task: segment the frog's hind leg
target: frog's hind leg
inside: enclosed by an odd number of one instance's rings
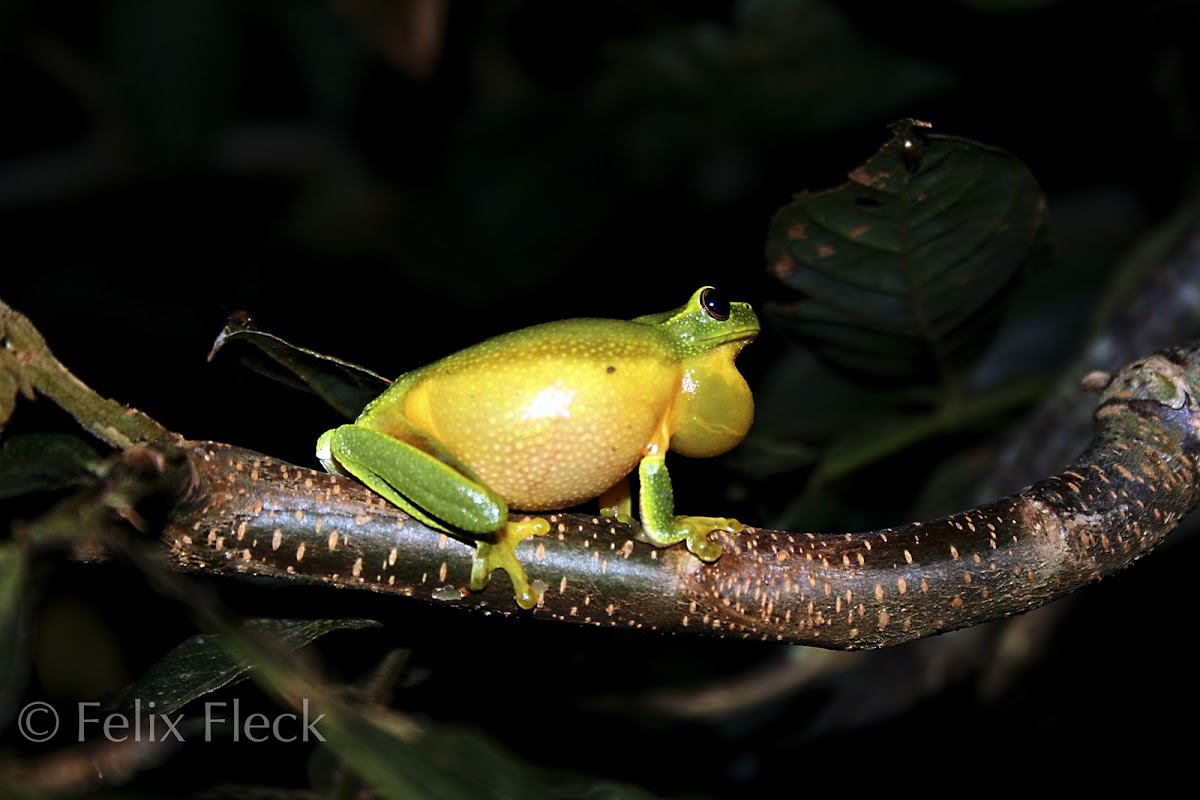
[[[507,518],[507,505],[469,472],[443,452],[431,453],[414,443],[358,425],[344,425],[327,433],[318,443],[319,458],[326,463],[331,455],[338,472],[351,474],[375,492],[420,520],[439,530],[447,530],[447,526],[473,534],[489,533],[500,527]]]
[[[519,522],[509,521],[507,505],[452,456],[414,430],[411,438],[398,438],[395,429],[386,434],[361,425],[344,425],[320,437],[317,455],[330,471],[352,475],[372,490],[430,527],[448,532],[456,529],[471,534],[476,546],[469,588],[476,592],[486,587],[492,572],[499,567],[510,577],[518,605],[527,609],[536,605],[539,596],[515,555],[515,547],[527,537],[549,532],[549,523],[540,518]]]
[[[533,517],[520,521],[508,521],[503,528],[496,532],[492,541],[480,539],[477,544],[477,553],[473,564],[470,587],[474,591],[482,590],[488,584],[491,572],[498,568],[504,570],[512,582],[517,604],[524,609],[534,608],[538,601],[541,592],[529,581],[525,571],[515,553],[516,546],[529,536],[544,535],[551,529],[548,521],[541,517]]]
[[[599,496],[600,512],[602,516],[610,517],[626,524],[632,524],[636,523],[632,516],[632,501],[630,484],[628,477],[624,477]]]

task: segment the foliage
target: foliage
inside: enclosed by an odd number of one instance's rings
[[[63,11],[62,3],[0,3],[0,86],[13,113],[0,136],[0,296],[36,321],[61,359],[91,385],[190,437],[233,442],[309,465],[316,437],[371,393],[371,385],[494,332],[562,316],[632,316],[668,308],[702,282],[771,311],[766,331],[740,358],[760,404],[754,436],[730,459],[671,463],[683,508],[711,505],[761,525],[802,530],[871,528],[964,507],[972,480],[996,468],[1001,439],[1085,342],[1105,288],[1130,244],[1158,235],[1171,253],[1191,227],[1153,228],[1194,196],[1200,123],[1195,7],[1173,3],[1111,15],[1075,3],[936,3],[926,8],[819,2],[564,4],[523,0],[451,5],[434,0],[107,1]],[[1150,558],[1117,587],[1099,586],[1067,627],[1021,627],[1022,636],[973,631],[849,660],[818,653],[474,619],[399,599],[224,581],[183,582],[148,565],[133,519],[151,530],[161,507],[152,486],[43,401],[27,402],[11,373],[0,373],[0,781],[41,757],[39,774],[87,788],[91,754],[64,737],[40,747],[16,734],[15,714],[35,699],[58,705],[136,695],[163,675],[194,722],[207,702],[242,700],[246,713],[279,714],[305,693],[336,703],[340,743],[250,747],[227,738],[170,752],[108,754],[116,795],[213,791],[236,795],[302,786],[348,797],[362,780],[388,797],[490,789],[532,796],[738,795],[797,783],[797,763],[858,768],[872,742],[944,741],[953,729],[1092,742],[1153,725],[1150,708],[1192,709],[1181,658],[1110,645],[1114,625],[1131,632],[1126,598],[1152,593],[1168,606],[1186,604],[1169,565]],[[970,246],[942,259],[910,246],[849,249],[862,214],[892,226],[916,189],[940,212],[899,231]],[[273,334],[238,327],[226,341],[267,343],[273,372],[318,390],[315,397],[253,378],[225,356],[203,358],[231,310],[245,308]],[[923,329],[915,316],[849,315],[867,291],[892,285],[898,263],[930,268],[919,292],[892,294],[892,308],[938,307],[940,323]],[[817,218],[834,203],[837,270],[819,281],[820,250],[805,252],[785,232]],[[281,652],[232,623],[264,618],[335,627]],[[885,126],[906,117],[928,120],[915,170]],[[1111,708],[1111,677],[1156,674],[1140,703]],[[864,204],[862,174],[886,162],[904,183]],[[1172,641],[1170,615],[1137,614],[1137,641]],[[214,668],[177,662],[199,643],[225,642]],[[102,565],[71,561],[99,539],[123,555]],[[226,683],[247,664],[256,683]],[[1061,463],[1080,442],[1065,436]],[[779,273],[784,249],[798,266]],[[1056,254],[1045,262],[1051,220]]]

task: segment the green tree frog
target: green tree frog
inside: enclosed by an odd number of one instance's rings
[[[733,360],[760,330],[756,314],[747,303],[729,303],[714,287],[701,287],[679,309],[625,320],[586,318],[550,322],[499,335],[403,375],[364,409],[355,422],[326,431],[317,442],[317,456],[328,471],[352,477],[429,526],[476,541],[470,588],[476,591],[485,587],[493,570],[501,568],[510,576],[519,606],[531,609],[539,599],[514,551],[522,539],[550,531],[546,519],[509,520],[509,510],[536,511],[564,509],[599,496],[604,514],[632,523],[628,476],[636,466],[639,476],[640,540],[663,548],[683,541],[691,552],[706,562],[720,557],[721,547],[707,538],[712,530],[741,531],[738,520],[718,517],[673,516],[673,488],[663,459],[669,449],[694,458],[726,453],[746,436],[753,419],[752,393]]]

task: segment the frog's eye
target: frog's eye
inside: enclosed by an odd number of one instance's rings
[[[723,294],[714,288],[708,287],[703,290],[700,296],[700,303],[707,313],[713,318],[718,321],[724,321],[728,319],[730,315],[730,304]]]

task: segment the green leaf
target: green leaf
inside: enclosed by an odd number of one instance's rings
[[[947,383],[982,349],[1004,306],[1005,295],[1025,272],[1049,260],[1050,231],[1046,202],[1034,178],[1023,164],[1003,150],[964,139],[930,133],[927,124],[906,120],[893,125],[894,138],[862,166],[850,172],[850,182],[824,192],[800,194],[773,217],[767,240],[767,259],[774,276],[797,293],[796,298],[765,309],[781,329],[836,366],[870,377],[925,377]]]
[[[914,103],[953,84],[953,72],[908,50],[886,47],[866,35],[837,3],[784,0],[754,0],[731,4],[727,24],[707,19],[684,25],[650,29],[647,34],[615,40],[609,48],[608,66],[599,76],[594,92],[597,108],[611,109],[615,123],[626,128],[620,143],[641,176],[659,181],[693,163],[697,147],[719,152],[811,140],[871,120],[895,116]],[[703,196],[722,191],[716,186],[696,183]]]
[[[0,433],[15,411],[16,399],[19,387],[17,376],[12,372],[6,369],[0,363]]]
[[[484,736],[425,721],[420,722],[327,681],[304,659],[294,657],[291,651],[328,631],[377,625],[372,620],[258,620],[251,626],[232,626],[192,592],[189,584],[144,552],[134,549],[128,552],[164,592],[192,606],[200,620],[220,635],[191,638],[162,660],[120,698],[128,711],[136,698],[155,701],[154,713],[165,714],[245,674],[300,718],[332,754],[379,797],[431,799],[469,797],[607,797],[616,800],[644,800],[649,796],[633,787],[567,775],[547,775]],[[526,725],[519,714],[513,717],[513,735],[536,739],[546,733],[537,721]]]
[[[106,72],[122,119],[141,155],[156,165],[177,169],[192,166],[209,158],[216,138],[228,123],[242,69],[242,7],[234,0],[111,0],[103,5],[102,29],[108,64]]]
[[[288,694],[309,698],[310,720],[318,713],[325,715],[316,726],[332,752],[379,797],[395,800],[456,800],[460,798],[524,798],[528,800],[559,798],[621,800],[650,800],[654,796],[635,786],[563,772],[549,773],[523,760],[493,738],[464,727],[430,722],[418,729],[408,717],[385,708],[348,702],[322,692],[319,687],[277,674],[267,678],[278,687],[286,685]],[[546,734],[539,723],[524,724],[515,716],[511,737],[536,739]]]
[[[367,715],[357,706],[331,707],[321,729],[331,747],[345,763],[382,797],[456,800],[465,797],[498,797],[549,798],[550,794],[541,787],[536,771],[490,740],[461,730],[455,735],[443,729],[413,734],[405,729],[393,730],[386,723],[395,715],[380,713]]]
[[[32,389],[25,374],[25,364],[15,351],[16,349],[2,323],[0,323],[0,434],[15,411],[18,393],[30,399],[33,397]],[[10,309],[0,300],[0,312],[7,313]]]
[[[423,789],[436,791],[444,797],[504,798],[511,797],[534,798],[540,797],[579,800],[650,800],[655,796],[635,786],[567,772],[549,773],[532,766],[515,756],[492,738],[466,728],[442,724],[430,729],[407,745],[407,757],[422,768],[417,772]],[[431,764],[435,771],[427,776],[419,776],[430,769]]]
[[[378,624],[368,620],[289,621],[269,620],[257,623],[258,630],[226,629],[219,642],[233,664],[254,664],[253,677],[258,684],[294,710],[301,710],[329,749],[380,798],[434,800],[467,797],[520,797],[529,799],[559,797],[609,797],[618,800],[643,800],[649,796],[632,787],[563,775],[549,776],[486,736],[453,726],[423,722],[374,703],[356,701],[353,695],[327,682],[301,660],[287,658],[287,648],[273,646],[272,639],[284,638],[286,647],[295,647],[328,630]],[[514,717],[513,736],[539,737],[545,733],[537,724],[524,725]],[[180,674],[177,669],[163,672],[160,687],[169,692]],[[203,652],[202,671],[209,672],[210,653]],[[249,634],[261,632],[273,634],[268,637]],[[156,702],[155,713],[164,713]]]
[[[268,637],[252,636],[243,630],[229,629],[222,643],[239,663],[255,663],[254,681],[293,709],[303,708],[313,728],[347,768],[359,776],[380,798],[433,800],[483,796],[542,797],[533,772],[527,765],[494,746],[467,751],[465,741],[439,747],[440,737],[431,739],[426,728],[406,716],[377,705],[356,702],[324,680],[301,661],[287,659],[283,648],[275,647]]]
[[[854,429],[890,410],[887,406],[893,401],[892,392],[882,397],[879,393],[836,372],[810,352],[799,348],[790,348],[775,359],[757,383],[754,390],[755,422],[746,440],[726,457],[741,471],[759,477],[783,473],[812,465],[819,461],[825,448],[849,429]]]
[[[12,437],[0,444],[0,500],[38,491],[49,490],[78,485],[81,481],[95,475],[100,463],[99,457],[89,444],[74,435],[42,433]]]
[[[1014,381],[983,394],[942,408],[939,412],[873,418],[869,426],[845,433],[827,449],[810,480],[812,489],[845,476],[935,436],[951,434],[981,423],[985,424],[1004,414],[1027,405],[1043,393],[1046,387],[1038,381]]]
[[[279,337],[256,329],[251,318],[244,311],[231,314],[224,328],[215,341],[208,357],[210,361],[220,349],[235,341],[252,346],[241,355],[242,363],[265,376],[289,386],[313,392],[347,419],[354,420],[364,406],[384,391],[390,384],[390,380],[363,367],[294,345]]]
[[[28,661],[25,615],[25,606],[22,602],[27,574],[27,550],[16,543],[9,542],[0,546],[0,729],[6,724],[12,711],[11,704],[20,693]]]
[[[196,635],[183,642],[156,663],[138,680],[113,701],[112,705],[127,714],[133,710],[135,701],[154,702],[154,712],[160,714],[170,713],[197,699],[243,678],[256,664],[251,660],[234,656],[226,646],[221,635]],[[376,621],[365,619],[302,620],[273,619],[248,620],[245,625],[247,632],[270,634],[284,646],[294,651],[333,631],[360,629],[379,625]]]

